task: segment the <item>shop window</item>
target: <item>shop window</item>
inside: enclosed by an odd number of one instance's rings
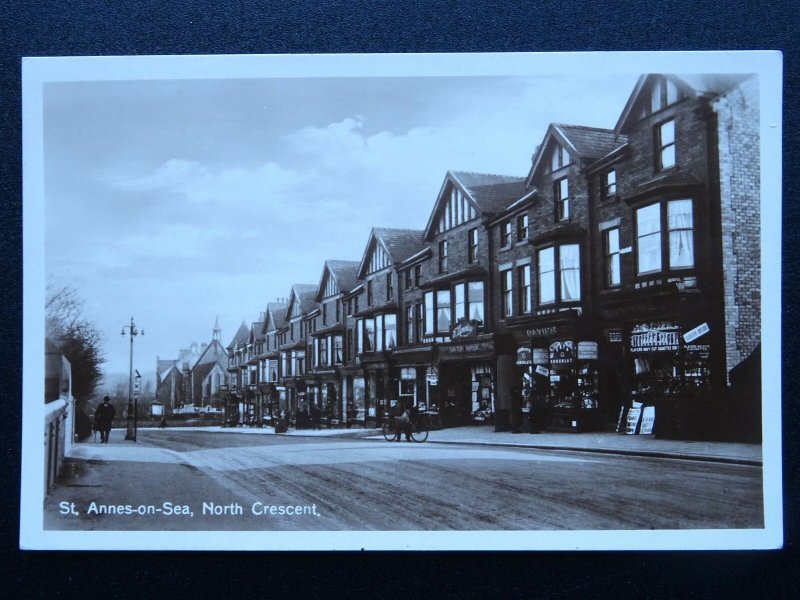
[[[569,187],[567,178],[558,179],[554,184],[554,194],[556,202],[556,219],[559,221],[570,219]]]
[[[669,120],[658,124],[655,128],[656,156],[656,170],[659,171],[674,167],[676,163],[675,124],[674,120]]]
[[[669,268],[674,269],[690,268],[694,266],[694,245],[693,208],[691,199],[679,199],[661,203],[656,203],[637,209],[636,213],[637,239],[637,273],[641,275],[661,271],[663,267],[662,256],[667,255]],[[667,236],[661,236],[664,229],[663,222],[666,218]]]
[[[566,244],[543,249],[538,252],[539,303],[543,305],[553,303],[558,299],[563,302],[572,302],[580,300],[580,253],[578,244]]]
[[[443,273],[447,272],[448,243],[446,239],[439,242],[439,273]]]
[[[516,222],[517,226],[517,242],[523,241],[528,239],[528,214],[518,215]]]
[[[500,237],[500,247],[503,248],[510,246],[511,242],[512,226],[511,221],[506,221],[501,224]]]
[[[613,228],[605,231],[605,279],[607,287],[618,287],[621,283],[620,256],[619,233],[619,228]]]
[[[503,316],[511,316],[513,313],[513,275],[511,269],[501,272],[502,293],[503,303]]]
[[[531,269],[530,265],[525,265],[518,268],[519,298],[519,305],[521,313],[529,313],[532,309],[531,286]]]
[[[478,249],[478,232],[477,228],[473,228],[468,231],[468,262],[473,263],[477,261]]]

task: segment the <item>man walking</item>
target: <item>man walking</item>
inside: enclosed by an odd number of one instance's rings
[[[108,443],[109,435],[113,419],[115,415],[115,408],[111,405],[109,396],[105,396],[102,404],[98,406],[95,412],[95,417],[94,421],[96,430],[100,432],[101,436],[101,443]]]

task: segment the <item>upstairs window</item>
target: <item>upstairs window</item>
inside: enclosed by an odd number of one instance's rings
[[[478,249],[478,232],[477,228],[473,228],[468,231],[468,261],[470,264],[477,261]]]
[[[415,323],[414,310],[414,304],[410,304],[406,306],[406,343],[409,344],[413,343],[414,339],[414,327]]]
[[[602,200],[608,200],[617,196],[617,177],[615,169],[611,169],[602,174]]]
[[[393,300],[394,296],[392,273],[386,273],[386,297],[387,301]]]
[[[619,228],[613,228],[605,231],[605,281],[607,287],[618,287],[621,283]]]
[[[446,273],[447,271],[448,244],[447,240],[444,240],[439,242],[439,273]]]
[[[671,81],[662,77],[655,80],[651,92],[651,112],[655,113],[677,102],[680,98],[680,94],[676,85]]]
[[[669,269],[681,269],[694,267],[694,246],[693,207],[691,199],[679,199],[661,203],[655,203],[636,210],[637,244],[637,273],[641,275],[662,270],[663,266],[662,256],[667,256]],[[665,230],[667,235],[661,235]]]
[[[436,293],[437,313],[436,311],[437,321],[437,326],[436,331],[440,333],[449,333],[451,327],[452,321],[450,290],[446,289],[447,290],[438,290]]]
[[[530,265],[525,265],[518,268],[519,296],[519,305],[521,313],[529,313],[532,309],[531,284],[531,269]]]
[[[528,214],[524,214],[517,217],[517,241],[523,241],[528,239]]]
[[[501,224],[500,237],[500,247],[507,247],[511,245],[511,241],[512,226],[511,221],[506,221]]]
[[[539,298],[539,303],[542,305],[554,303],[558,299],[563,302],[580,301],[580,256],[578,244],[566,244],[543,249],[538,252]]]
[[[675,124],[674,120],[669,120],[656,125],[654,138],[656,145],[656,170],[659,171],[674,167],[676,163],[675,138]]]
[[[554,184],[554,194],[556,202],[556,217],[559,222],[570,218],[569,187],[567,178],[558,179]]]
[[[367,283],[367,294],[368,306],[372,305],[374,300],[373,293],[373,289],[372,280],[368,280]]]
[[[323,302],[322,307],[322,324],[323,326],[327,325],[327,304]]]
[[[412,277],[412,273],[411,269],[409,269],[404,272],[404,277],[405,289],[408,290],[412,289],[413,282]]]
[[[419,264],[414,266],[414,283],[415,287],[419,287],[420,286],[421,278],[421,265]]]
[[[340,322],[341,318],[341,303],[340,299],[337,299],[335,303],[336,319],[336,323]]]
[[[511,316],[513,313],[513,275],[511,269],[501,272],[502,296],[503,316]]]
[[[556,171],[569,163],[568,155],[561,144],[555,143],[552,150],[550,166],[552,172]]]

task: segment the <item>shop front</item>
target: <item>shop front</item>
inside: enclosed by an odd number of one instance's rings
[[[562,318],[539,322],[515,332],[514,340],[516,344],[513,394],[520,394],[523,420],[523,428],[533,431],[547,429],[579,432],[594,429],[602,424],[601,367],[599,344],[591,324],[577,316],[571,314]]]
[[[710,329],[706,320],[689,329],[676,320],[638,322],[631,325],[628,335],[630,394],[621,408],[618,430],[631,434],[653,434],[659,437],[695,438],[699,436],[713,418],[711,404],[711,345],[705,342]]]
[[[392,401],[397,399],[397,378],[390,375],[391,368],[385,355],[377,353],[373,355],[361,355],[361,365],[364,375],[364,396],[365,412],[364,421],[366,426],[380,425],[387,419],[392,405]]]
[[[414,406],[418,412],[428,412],[432,425],[438,425],[440,400],[439,389],[439,368],[434,364],[435,360],[433,345],[399,348],[394,349],[394,356],[397,363],[398,376],[397,381],[397,399],[403,401],[408,406]]]
[[[494,394],[496,377],[494,368],[495,344],[493,335],[486,334],[439,344],[436,349],[438,372],[439,403],[437,409],[442,427],[464,425],[476,422],[481,423],[491,423],[494,415]]]

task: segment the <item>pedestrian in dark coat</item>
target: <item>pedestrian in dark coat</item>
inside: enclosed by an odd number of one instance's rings
[[[96,430],[100,432],[101,436],[101,443],[108,443],[109,435],[115,413],[115,408],[111,405],[109,396],[105,396],[102,404],[98,406],[95,412],[95,417],[94,421]]]
[[[316,404],[317,403],[312,403],[310,409],[310,414],[311,422],[313,430],[320,429],[320,411]]]

